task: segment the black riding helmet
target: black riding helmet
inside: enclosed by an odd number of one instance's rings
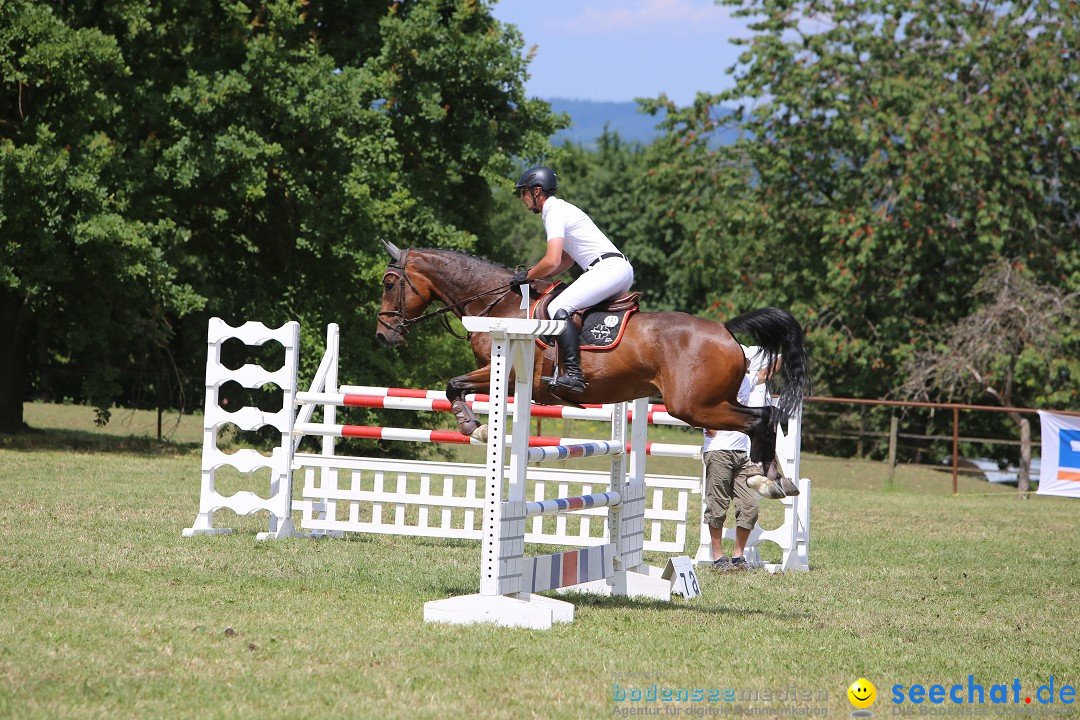
[[[515,191],[520,193],[522,189],[534,187],[540,187],[546,195],[556,195],[558,182],[556,173],[551,169],[545,166],[538,166],[526,170],[520,177],[515,186]]]

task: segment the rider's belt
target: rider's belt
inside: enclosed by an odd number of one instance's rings
[[[597,258],[592,261],[588,266],[589,269],[600,261],[604,259],[611,258],[626,258],[620,253],[604,253]]]

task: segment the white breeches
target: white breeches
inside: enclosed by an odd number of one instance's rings
[[[613,257],[601,260],[585,272],[550,303],[548,310],[549,316],[553,317],[557,310],[562,309],[571,312],[588,308],[608,299],[623,295],[628,292],[633,283],[634,272],[630,263],[622,258]]]

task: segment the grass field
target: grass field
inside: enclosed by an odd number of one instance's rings
[[[1005,489],[961,478],[961,495],[952,497],[950,474],[919,467],[900,467],[890,488],[882,464],[804,457],[802,474],[813,479],[811,573],[700,575],[703,597],[669,604],[578,596],[576,621],[546,632],[423,624],[424,601],[477,591],[479,552],[476,543],[358,535],[344,540],[256,542],[264,518],[221,518],[239,532],[223,537],[182,539],[198,508],[200,419],[184,417],[165,446],[141,436],[157,432],[152,414],[118,412],[106,430],[93,429],[90,409],[29,404],[26,420],[41,432],[0,439],[0,718],[463,717],[536,718],[623,716],[624,711],[650,709],[667,716],[738,715],[791,718],[799,710],[848,718],[847,686],[864,676],[878,687],[874,715],[974,713],[1073,717],[1061,689],[1079,684],[1080,504],[1038,496],[1021,502]],[[962,685],[963,705],[892,703],[894,685]],[[647,691],[653,684],[676,691],[728,689],[735,700],[646,702],[612,699],[619,692]],[[967,705],[969,676],[984,688],[986,705]],[[1055,704],[1039,704],[1035,692],[1053,678]],[[990,704],[994,684],[1008,685],[1008,704]],[[658,472],[697,473],[691,468],[650,468]],[[1012,704],[1013,682],[1019,681],[1019,703]]]

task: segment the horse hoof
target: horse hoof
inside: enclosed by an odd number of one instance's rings
[[[476,428],[469,436],[483,443],[487,443],[488,439],[488,424],[483,424]]]
[[[797,485],[786,477],[780,477],[779,483],[786,496],[796,496],[800,494],[800,491]]]
[[[472,436],[481,425],[472,411],[461,399],[451,402],[451,409],[459,426],[459,430],[463,435]]]
[[[769,480],[765,475],[757,475],[747,479],[747,486],[762,496],[771,499],[783,499],[786,495],[782,487],[777,482]]]
[[[776,500],[782,499],[787,496],[784,490],[778,483],[774,481],[767,483],[765,492],[762,493],[764,497]]]

